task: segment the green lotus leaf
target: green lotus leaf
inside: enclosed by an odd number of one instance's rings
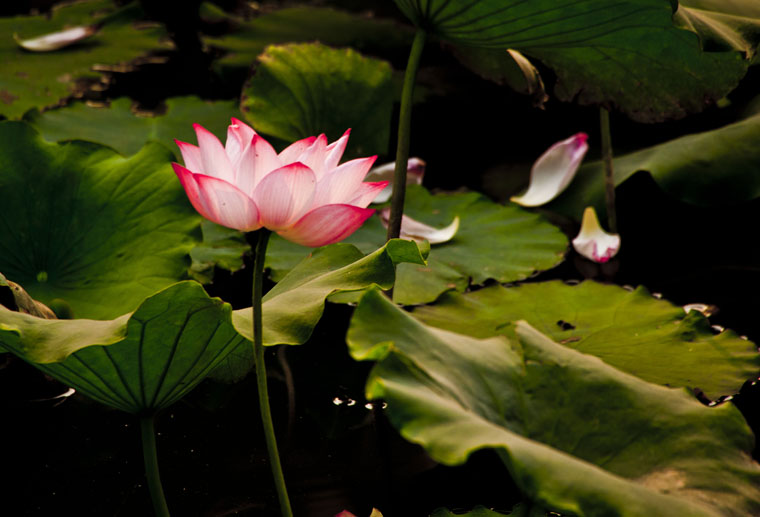
[[[213,271],[215,266],[233,273],[243,267],[244,263],[243,256],[251,249],[245,239],[244,234],[240,231],[221,226],[205,219],[201,224],[203,239],[202,243],[193,248],[190,253],[192,263],[189,273],[194,279],[202,283],[210,283],[213,278]]]
[[[405,262],[424,264],[424,257],[417,245],[410,241],[393,239],[379,249],[366,256],[354,246],[343,243],[328,246],[314,250],[263,297],[262,310],[264,345],[300,345],[307,341],[322,315],[326,299],[333,293],[357,291],[376,285],[388,289],[393,286],[396,265]],[[253,365],[252,347],[248,344],[239,347],[214,373],[214,378],[227,382],[235,382],[244,376]],[[233,311],[233,322],[239,333],[252,341],[252,308]]]
[[[445,291],[453,289],[463,291],[470,283],[481,284],[490,279],[507,282],[525,279],[536,271],[548,269],[562,261],[568,242],[563,233],[540,216],[513,205],[505,206],[494,203],[477,193],[431,194],[421,186],[408,186],[404,212],[415,219],[435,227],[445,227],[457,216],[461,219],[459,231],[451,241],[432,246],[427,265],[399,264],[392,298],[398,303],[410,305],[432,302]],[[267,256],[267,266],[271,268],[273,278],[277,281],[301,258],[308,253],[308,249],[295,245],[284,240],[273,238]],[[365,252],[370,252],[385,243],[386,231],[377,217],[373,217],[361,228],[346,240]]]
[[[245,341],[235,330],[231,322],[231,307],[217,298],[210,298],[198,283],[186,281],[175,284],[144,300],[134,313],[124,315],[112,320],[46,320],[0,308],[0,346],[18,355],[51,376],[102,403],[135,414],[152,414],[174,403],[190,391],[239,344]]]
[[[99,73],[93,70],[93,65],[125,65],[151,52],[169,48],[158,42],[167,35],[163,28],[155,27],[137,29],[133,24],[143,17],[142,10],[134,3],[117,10],[111,0],[94,0],[75,3],[54,8],[51,16],[20,16],[0,19],[0,60],[2,72],[0,76],[0,115],[10,118],[20,118],[28,109],[52,106],[77,92],[78,82],[83,79],[98,79]],[[34,38],[72,26],[97,25],[101,26],[96,34],[86,40],[55,52],[36,53],[26,51],[19,46],[12,36],[16,35],[20,39]]]
[[[46,140],[55,141],[79,139],[107,145],[125,155],[135,154],[150,140],[157,141],[178,153],[174,139],[195,143],[196,138],[192,123],[199,123],[224,141],[231,117],[241,117],[236,101],[205,101],[194,96],[167,98],[165,113],[149,117],[142,113],[138,115],[131,109],[132,101],[126,97],[113,100],[108,107],[90,107],[83,103],[74,103],[68,106],[42,112],[32,110],[23,119],[35,126]]]
[[[569,515],[647,517],[655,515],[712,517],[755,515],[760,512],[760,465],[750,458],[755,438],[741,414],[731,403],[707,408],[685,390],[657,386],[611,367],[598,359],[556,343],[524,322],[517,323],[507,336],[479,339],[424,325],[374,290],[365,295],[354,314],[347,338],[353,358],[377,360],[366,385],[368,398],[386,400],[388,418],[405,438],[424,447],[434,460],[450,466],[463,463],[474,450],[494,448],[525,497],[549,510]]]
[[[391,84],[391,68],[387,62],[364,57],[351,49],[334,49],[317,43],[268,46],[259,57],[259,63],[243,92],[241,108],[245,117],[257,131],[290,142],[325,132],[330,142],[337,140],[348,128],[353,128],[347,150],[348,156],[365,156],[373,154],[386,154],[388,150],[393,100],[393,88]]]
[[[411,43],[413,34],[408,27],[390,20],[386,20],[375,17],[357,15],[329,8],[309,7],[298,7],[279,10],[259,16],[249,21],[231,17],[206,3],[202,7],[202,13],[217,20],[226,20],[234,25],[233,31],[220,37],[204,37],[205,43],[223,49],[226,53],[214,64],[223,71],[240,70],[247,72],[253,62],[269,44],[319,41],[327,45],[339,47],[351,47],[362,53],[379,54],[387,54],[388,50],[406,49]]]
[[[503,332],[508,322],[524,320],[555,341],[584,353],[596,356],[612,366],[650,382],[676,387],[700,388],[710,398],[737,393],[746,380],[757,376],[760,371],[760,355],[755,344],[739,337],[732,330],[714,334],[707,318],[697,311],[689,312],[664,300],[654,299],[644,287],[631,291],[612,285],[601,284],[589,281],[573,286],[556,281],[508,287],[494,286],[466,294],[446,293],[435,306],[418,307],[414,316],[427,324],[479,338],[495,336]]]
[[[500,49],[514,49],[539,60],[554,70],[558,77],[555,93],[562,100],[576,100],[583,104],[599,103],[616,105],[635,120],[651,122],[701,111],[709,101],[720,99],[736,86],[747,70],[748,62],[737,52],[703,52],[697,35],[676,27],[673,21],[674,2],[667,0],[623,0],[616,2],[582,1],[558,4],[553,0],[479,0],[396,0],[397,5],[416,25],[441,38],[466,46]]]
[[[760,4],[754,0],[680,0],[674,19],[681,27],[693,31],[699,35],[704,47],[710,49],[731,49],[745,53],[748,58],[753,58],[757,62],[757,50],[760,43]]]
[[[615,158],[613,164],[615,182],[618,186],[638,171],[648,171],[665,192],[685,202],[703,206],[736,204],[760,197],[760,147],[756,144],[760,138],[760,113],[746,119],[715,130],[689,135]],[[549,209],[578,219],[585,206],[594,205],[600,214],[605,214],[604,189],[603,182],[599,180],[603,175],[603,165],[600,160],[582,165],[570,186],[557,199],[547,205]]]
[[[85,142],[50,144],[24,122],[0,121],[0,225],[4,237],[0,241],[0,269],[7,278],[23,286],[32,297],[48,305],[56,299],[65,300],[77,318],[109,319],[131,310],[147,296],[185,277],[189,262],[188,252],[197,243],[200,218],[191,207],[170,166],[173,155],[160,144],[150,143],[132,157],[124,158],[109,148]]]

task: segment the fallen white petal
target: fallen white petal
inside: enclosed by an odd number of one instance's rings
[[[458,216],[455,217],[451,224],[444,228],[439,229],[417,221],[406,215],[403,214],[400,234],[399,238],[420,241],[426,240],[431,244],[440,244],[450,241],[455,235],[459,228],[460,221]],[[387,228],[390,212],[389,206],[381,211],[381,219],[383,223]]]
[[[530,183],[527,191],[521,196],[511,196],[511,201],[524,206],[533,207],[545,204],[557,197],[569,184],[575,175],[588,149],[587,136],[584,132],[577,134],[550,147],[534,164],[531,170]]]
[[[90,37],[97,32],[97,26],[79,26],[30,39],[21,40],[14,36],[18,45],[27,50],[35,52],[47,52],[61,49]]]
[[[578,235],[572,242],[573,247],[579,254],[597,263],[604,263],[608,261],[618,253],[621,244],[621,240],[619,234],[611,234],[604,231],[601,227],[595,211],[593,207],[587,207],[584,212],[581,229]]]
[[[364,179],[365,182],[370,182],[389,181],[389,184],[374,198],[373,203],[383,203],[388,201],[391,197],[392,193],[395,162],[391,162],[378,166],[374,167],[369,171]],[[407,163],[407,185],[414,184],[421,185],[424,176],[426,163],[422,160],[413,156]]]

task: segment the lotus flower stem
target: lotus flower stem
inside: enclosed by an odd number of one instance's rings
[[[604,165],[605,180],[605,196],[609,230],[612,234],[617,233],[617,226],[615,202],[615,183],[613,171],[613,159],[609,118],[609,113],[607,109],[603,107],[600,110],[600,119],[602,146],[602,153]]]
[[[417,29],[410,53],[403,84],[398,130],[397,150],[394,174],[393,189],[391,200],[391,210],[388,223],[387,240],[399,237],[404,206],[406,185],[407,166],[409,156],[412,101],[417,72],[419,68],[420,59],[426,38],[426,32],[422,29]]]
[[[140,420],[144,462],[147,482],[156,517],[169,517],[170,515],[164,495],[159,472],[153,416],[142,416]]]
[[[262,228],[254,233],[256,240],[254,263],[252,300],[253,318],[254,355],[260,410],[269,458],[282,516],[287,517],[292,517],[292,511],[288,495],[278,451],[269,402],[262,330],[262,290],[265,258],[267,245],[271,233],[269,229]]]

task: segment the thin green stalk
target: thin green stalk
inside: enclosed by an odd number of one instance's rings
[[[602,155],[604,164],[605,182],[605,198],[609,229],[610,233],[617,233],[617,226],[615,202],[615,186],[613,166],[613,160],[609,116],[609,111],[602,107],[600,110],[600,120],[602,143]]]
[[[260,410],[269,458],[282,516],[287,517],[293,516],[279,456],[269,402],[266,370],[262,332],[262,292],[264,268],[266,249],[271,232],[263,227],[256,232],[257,238],[254,261],[252,302],[253,320],[254,353]]]
[[[147,482],[156,517],[169,517],[170,515],[164,495],[159,472],[153,416],[142,416],[140,419],[144,462]]]
[[[426,32],[422,29],[417,29],[410,53],[403,84],[398,130],[397,150],[395,166],[391,204],[387,235],[387,239],[398,238],[400,234],[405,197],[407,169],[410,142],[412,102],[414,88],[417,72],[419,68],[420,59],[426,38]]]

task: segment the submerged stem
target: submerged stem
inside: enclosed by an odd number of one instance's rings
[[[144,461],[146,477],[148,486],[156,517],[169,517],[169,510],[164,495],[159,472],[153,416],[142,416],[140,419]]]
[[[412,99],[417,72],[419,68],[420,59],[426,38],[426,32],[422,29],[417,29],[410,53],[403,84],[398,130],[397,150],[393,183],[393,187],[387,235],[387,239],[398,238],[400,234],[405,197],[407,168],[409,154],[411,123]]]
[[[254,351],[255,364],[260,411],[270,463],[282,515],[284,517],[292,517],[292,512],[279,456],[269,402],[262,330],[262,296],[263,278],[266,249],[271,232],[263,227],[256,232],[257,239],[255,249],[252,298]]]
[[[605,198],[609,229],[611,233],[617,233],[617,225],[615,203],[615,188],[611,139],[609,116],[608,110],[602,107],[600,110],[600,120],[602,143],[602,155],[604,164],[605,182]]]

